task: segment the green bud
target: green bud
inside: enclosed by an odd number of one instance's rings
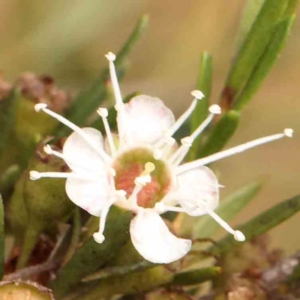
[[[19,280],[15,281],[6,281],[0,282],[0,299],[7,300],[19,300],[23,299],[30,300],[54,300],[53,294],[52,294],[51,290],[44,287],[36,283],[28,281],[22,281]]]
[[[147,270],[139,271],[129,274],[123,276],[119,276],[111,277],[106,279],[100,280],[96,287],[88,292],[87,294],[81,296],[80,300],[94,300],[109,297],[113,295],[120,294],[135,294],[145,292],[164,285],[168,284],[173,278],[173,273],[164,266],[158,266]]]
[[[25,171],[23,178],[23,194],[24,206],[27,212],[27,219],[26,230],[20,258],[17,266],[21,267],[25,266],[28,258],[41,232],[49,228],[53,228],[58,221],[63,221],[70,216],[73,208],[73,203],[68,198],[65,191],[65,179],[42,179],[38,182],[33,182],[29,177],[29,172]],[[35,170],[41,172],[57,172],[66,171],[67,166],[65,164],[61,159],[45,154],[41,151],[42,145],[40,145],[34,157],[29,162],[29,170]],[[19,211],[13,212],[18,215],[13,218],[18,218]],[[20,198],[18,203],[21,203]]]
[[[57,121],[45,114],[37,114],[34,108],[35,104],[40,103],[45,103],[54,111],[62,114],[67,107],[69,99],[64,91],[58,89],[54,83],[54,81],[50,76],[39,77],[31,73],[25,73],[18,79],[15,92],[16,102],[13,130],[10,135],[10,139],[3,157],[1,157],[0,166],[4,160],[2,169],[3,169],[16,162],[20,163],[24,169],[27,165],[28,159],[30,158],[38,142],[39,142],[45,137],[52,134],[59,125]],[[4,162],[9,161],[8,165],[4,163]]]

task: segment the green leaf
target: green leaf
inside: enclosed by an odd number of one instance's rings
[[[238,230],[242,231],[245,235],[247,242],[258,236],[269,231],[269,230],[283,222],[291,217],[297,213],[300,209],[300,196],[296,196],[279,204],[265,211],[251,220],[238,227]],[[217,244],[210,248],[209,252],[218,255],[228,252],[232,249],[242,244],[242,243],[235,241],[232,235],[228,235],[220,240]]]
[[[154,264],[145,260],[143,260],[136,263],[128,265],[109,267],[103,269],[97,272],[87,276],[81,280],[83,281],[81,282],[87,282],[106,278],[118,275],[125,275],[133,272],[138,271],[144,270],[155,266]]]
[[[0,278],[1,280],[4,274],[4,257],[5,249],[4,240],[5,236],[4,229],[4,210],[3,201],[1,195],[0,196]]]
[[[233,106],[235,109],[240,110],[244,107],[258,90],[264,80],[270,71],[277,59],[284,46],[288,36],[289,36],[290,30],[295,20],[295,16],[292,16],[281,22],[277,25],[277,28],[268,46],[263,55],[260,59],[256,67],[253,71],[250,77],[242,91],[237,97],[234,101]]]
[[[236,39],[236,46],[237,50],[239,50],[250,30],[265,0],[246,0],[246,3],[244,8],[243,11],[240,23],[238,33]]]
[[[81,219],[80,212],[78,207],[74,208],[73,219],[72,234],[70,244],[67,252],[63,260],[62,266],[63,265],[64,265],[69,261],[71,260],[77,249],[81,232]]]
[[[263,185],[263,181],[255,181],[248,184],[239,189],[224,199],[216,210],[216,213],[223,219],[227,222],[234,218],[237,214],[243,210],[258,193]],[[194,225],[193,236],[195,238],[206,238],[211,236],[217,232],[221,227],[209,216],[205,216],[200,218],[198,222]]]
[[[212,58],[210,54],[206,52],[202,52],[200,60],[200,68],[196,85],[196,89],[202,91],[205,97],[198,102],[196,108],[192,116],[191,123],[191,127],[190,131],[192,132],[204,121],[208,114],[209,101],[211,92],[212,72]],[[189,155],[189,159],[192,160],[196,158],[196,149],[199,147],[201,140],[197,139],[194,143]]]
[[[131,218],[131,213],[122,211],[116,207],[112,207],[107,218],[105,232],[104,231],[105,241],[101,244],[96,243],[92,237],[80,248],[77,251],[67,265],[58,272],[57,277],[51,284],[54,293],[59,299],[75,287],[82,278],[96,271],[111,258],[112,258],[119,249],[128,241],[129,237],[128,229]]]
[[[230,108],[235,97],[242,89],[244,85],[250,77],[259,60],[265,51],[275,31],[277,25],[280,21],[283,14],[287,8],[288,0],[265,0],[265,1],[250,30],[234,61],[228,76],[226,84],[221,97],[221,106],[227,110]]]
[[[105,100],[106,96],[106,88],[105,83],[109,76],[109,71],[107,67],[99,77],[94,81],[90,87],[80,93],[75,100],[75,101],[67,116],[68,119],[73,122],[79,126],[83,126],[87,118],[91,113],[95,111],[98,106]],[[133,47],[140,38],[142,34],[145,30],[148,24],[148,15],[143,15],[138,22],[135,28],[122,48],[117,55],[115,63],[118,74],[118,79],[121,80],[124,75],[124,66],[123,68],[124,61]],[[62,136],[67,135],[70,131],[68,128],[62,127],[57,135]]]
[[[0,192],[2,196],[3,194],[4,201],[10,197],[11,193],[12,193],[16,182],[21,173],[20,167],[18,165],[14,164],[7,168],[0,176]]]
[[[211,280],[215,278],[221,274],[221,268],[219,267],[206,267],[208,268],[203,268],[195,270],[191,270],[186,272],[179,273],[175,275],[173,280],[170,285],[182,285],[186,286],[187,285],[193,285],[202,283],[206,281]]]
[[[158,266],[145,270],[123,275],[106,278],[99,281],[96,286],[89,283],[81,287],[70,296],[66,299],[71,300],[90,300],[109,299],[112,295],[123,294],[136,294],[152,290],[155,288],[166,285],[172,281],[173,277],[173,272],[167,268],[163,266]]]
[[[9,136],[13,127],[15,119],[16,106],[17,100],[17,96],[18,92],[16,90],[12,90],[8,97],[0,101],[0,129],[1,127],[0,134],[0,156],[3,152],[7,144]]]
[[[207,139],[202,149],[198,153],[197,157],[204,157],[215,153],[221,150],[226,144],[233,135],[239,124],[240,117],[240,113],[233,110],[231,110],[224,114],[209,134]]]
[[[210,54],[206,52],[202,52],[200,59],[200,68],[196,85],[196,89],[201,91],[204,95],[204,98],[199,101],[195,110],[192,117],[191,131],[194,131],[199,125],[205,119],[208,114],[209,101],[211,92],[212,72],[212,58]]]
[[[288,0],[288,2],[287,7],[285,11],[282,19],[287,18],[285,17],[289,17],[293,15],[294,15],[297,9],[298,3],[299,5],[299,0]]]

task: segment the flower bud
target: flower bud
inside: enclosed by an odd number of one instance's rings
[[[25,299],[32,300],[54,300],[54,297],[50,289],[48,289],[34,282],[17,280],[15,281],[6,281],[0,282],[0,299],[15,300]]]
[[[26,171],[22,178],[23,184],[21,182],[19,187],[12,198],[11,208],[14,210],[10,212],[14,220],[19,219],[19,215],[21,214],[22,219],[26,221],[17,222],[17,226],[25,226],[26,230],[23,242],[22,250],[18,266],[21,267],[25,266],[29,255],[33,248],[40,233],[49,228],[53,228],[56,222],[64,221],[72,212],[73,204],[68,198],[65,191],[65,179],[43,179],[36,185],[29,177],[28,171]],[[38,171],[39,172],[45,172],[49,171],[53,172],[62,171],[66,171],[67,167],[61,159],[43,153],[41,149],[44,145],[40,145],[34,157],[29,162],[29,169]],[[24,207],[27,214],[21,208]]]
[[[69,103],[69,98],[65,92],[57,88],[52,77],[48,76],[39,77],[31,73],[24,73],[17,81],[15,89],[16,105],[14,115],[14,125],[10,134],[10,139],[3,157],[1,157],[0,165],[0,169],[5,169],[12,164],[18,162],[24,169],[27,165],[28,160],[31,156],[37,143],[41,141],[41,139],[49,135],[53,134],[54,130],[58,127],[58,122],[54,119],[44,114],[36,114],[34,107],[36,103],[45,103],[54,111],[61,113],[66,109]],[[0,80],[0,100],[2,93],[1,84]]]

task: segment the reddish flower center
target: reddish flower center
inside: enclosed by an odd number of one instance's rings
[[[113,166],[116,171],[115,181],[116,189],[121,190],[119,189],[125,190],[127,194],[127,199],[132,193],[135,186],[135,178],[141,176],[147,162],[152,162],[155,166],[155,170],[150,174],[151,178],[151,182],[145,185],[137,195],[137,202],[139,206],[147,208],[154,207],[155,203],[160,201],[167,193],[171,182],[170,178],[170,174],[168,169],[164,162],[155,160],[151,151],[147,149],[139,148],[138,149],[134,149],[124,153],[117,159]]]

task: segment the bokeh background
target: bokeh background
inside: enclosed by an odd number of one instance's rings
[[[55,77],[59,86],[75,92],[89,83],[107,63],[104,54],[109,51],[117,52],[142,14],[149,13],[151,26],[130,55],[130,68],[125,79],[121,84],[124,94],[135,91],[160,97],[179,115],[191,101],[190,91],[194,89],[201,51],[208,51],[213,55],[214,71],[212,102],[217,102],[235,49],[235,38],[245,0],[189,0],[181,1],[163,0],[54,0],[50,1],[38,0],[0,0],[0,30],[1,42],[0,69],[6,79],[13,80],[23,71],[33,71],[40,74],[50,74]],[[244,110],[241,124],[228,146],[232,146],[259,137],[279,132],[284,128],[291,127],[295,129],[295,137],[291,140],[282,140],[224,160],[214,165],[214,169],[221,173],[220,182],[227,187],[221,191],[223,196],[254,179],[268,177],[267,183],[262,191],[243,213],[236,218],[234,224],[244,221],[265,209],[300,192],[299,176],[300,170],[299,154],[300,140],[300,38],[300,20],[295,25],[286,47],[276,65],[258,93]],[[300,219],[299,215],[272,231],[274,245],[283,247],[289,252],[299,249],[300,241],[299,229]]]

